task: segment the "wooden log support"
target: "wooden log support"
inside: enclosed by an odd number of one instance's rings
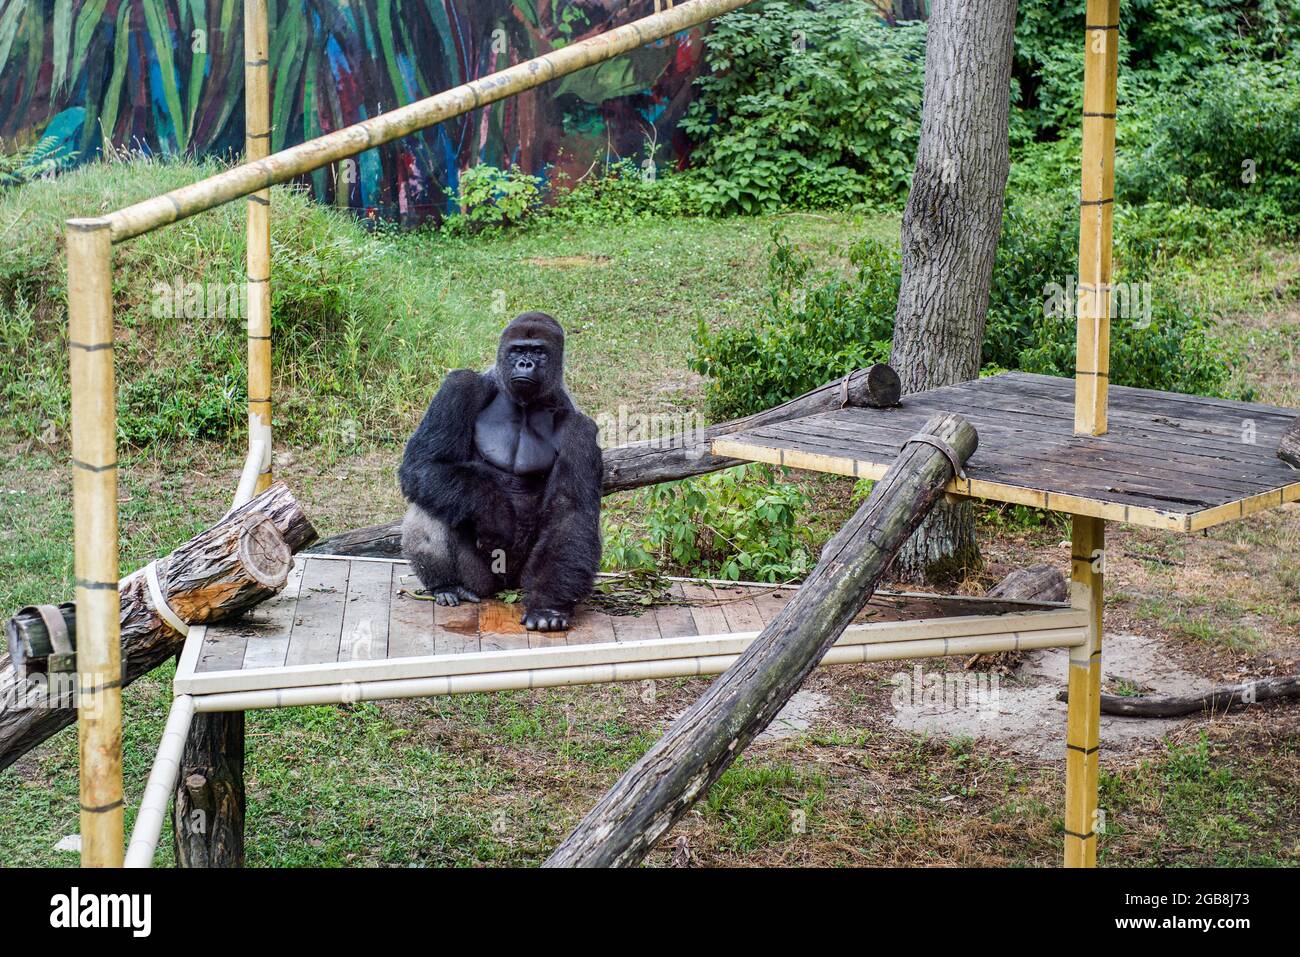
[[[1221,685],[1199,694],[1177,695],[1158,695],[1134,697],[1106,694],[1100,695],[1100,709],[1103,714],[1135,718],[1169,718],[1204,712],[1220,714],[1265,701],[1300,697],[1300,675],[1261,678],[1232,685]],[[1058,696],[1058,700],[1069,702],[1068,691],[1062,691]]]
[[[1296,418],[1286,429],[1279,443],[1277,454],[1279,458],[1294,468],[1300,469],[1300,418]]]
[[[1064,602],[1069,598],[1069,587],[1065,577],[1057,567],[1049,563],[1040,563],[1023,569],[1014,570],[987,592],[988,597],[1025,601]]]
[[[718,437],[762,426],[845,407],[889,407],[899,404],[901,389],[898,373],[884,363],[853,372],[780,405],[764,411],[685,434],[608,448],[603,451],[603,495],[699,475],[743,464],[745,460],[713,455],[710,444]],[[350,531],[321,541],[311,550],[318,553],[362,557],[400,558],[401,522],[392,522]]]
[[[1102,519],[1074,515],[1072,532],[1072,573],[1075,603],[1089,610],[1088,642],[1070,649],[1069,659],[1066,758],[1066,794],[1064,820],[1064,862],[1066,867],[1095,867],[1101,820],[1098,811],[1098,776],[1102,631],[1105,559],[1105,524]]]
[[[546,862],[546,866],[633,866],[640,860],[776,715],[870,597],[895,554],[938,500],[954,472],[954,464],[942,449],[915,440],[905,445],[897,460],[866,501],[827,546],[814,572],[795,596],[740,657],[595,806]],[[959,416],[947,413],[932,417],[922,432],[947,445],[962,464],[974,451],[978,440],[974,429]]]
[[[241,711],[222,713],[203,713],[194,715],[183,755],[173,808],[173,831],[177,867],[196,868],[243,867],[246,800],[244,777],[245,743],[245,714]]]
[[[284,484],[278,483],[156,563],[161,590],[177,616],[189,624],[210,623],[228,619],[277,593],[283,586],[290,567],[290,555],[315,541],[316,531]],[[123,579],[113,593],[119,616],[121,666],[114,670],[126,685],[176,655],[182,643],[181,635],[157,612],[151,600],[144,568]],[[29,683],[17,674],[8,655],[0,656],[0,770],[74,720],[76,711],[50,706],[49,688]],[[80,604],[73,631],[84,637],[77,648],[79,660],[84,652],[86,621]],[[37,626],[27,621],[26,628],[36,632]],[[31,640],[40,645],[39,633]]]
[[[1079,296],[1077,307],[1075,433],[1099,436],[1107,431],[1107,423],[1112,262],[1112,238],[1119,23],[1119,0],[1086,0],[1083,114],[1082,165],[1079,253]]]

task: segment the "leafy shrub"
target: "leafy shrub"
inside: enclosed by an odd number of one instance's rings
[[[696,190],[700,203],[710,212],[757,212],[783,204],[805,207],[843,206],[862,202],[896,204],[907,192],[918,133],[923,83],[924,25],[885,26],[873,5],[854,3],[819,4],[800,0],[771,0],[718,19],[704,40],[710,73],[697,79],[698,92],[681,126],[696,142],[692,160],[701,173]]]
[[[622,160],[608,166],[600,176],[582,179],[568,188],[562,180],[555,183],[555,203],[547,212],[548,216],[568,222],[583,224],[617,223],[639,218],[702,215],[704,211],[696,196],[691,173],[657,170],[653,176],[630,160]]]
[[[648,569],[669,566],[692,576],[777,582],[803,578],[815,564],[810,534],[798,515],[811,501],[797,485],[780,481],[771,467],[750,464],[701,477],[653,487],[636,493],[631,508],[645,511],[640,523],[613,524],[607,515],[603,560],[608,570]]]
[[[897,254],[870,238],[854,244],[848,252],[851,274],[831,270],[814,274],[814,261],[775,229],[769,264],[769,311],[755,326],[712,331],[702,322],[694,335],[695,352],[690,362],[692,369],[708,377],[707,398],[710,414],[718,419],[732,418],[775,405],[862,366],[888,358],[899,280]]]
[[[1116,171],[1118,195],[1131,202],[1160,201],[1171,204],[1185,203],[1213,209],[1260,209],[1263,220],[1277,227],[1300,213],[1300,54],[1273,63],[1254,60],[1211,66],[1184,89],[1146,104],[1154,110],[1145,149],[1130,157],[1120,156]]]
[[[692,368],[708,377],[707,395],[710,414],[717,419],[731,418],[774,406],[863,365],[889,359],[899,282],[899,263],[894,252],[869,240],[850,248],[851,273],[812,273],[812,261],[776,232],[769,266],[771,311],[753,328],[712,331],[702,325],[695,334]],[[1077,247],[1077,209],[1068,195],[1008,203],[995,261],[981,361],[986,373],[1013,369],[1067,377],[1074,375],[1075,323],[1073,316]],[[1139,237],[1132,249],[1133,265],[1122,261],[1115,280],[1139,282],[1143,314],[1111,320],[1111,381],[1116,384],[1208,395],[1225,395],[1237,354],[1215,334],[1209,321],[1170,302],[1151,251]],[[1052,314],[1048,306],[1054,293],[1068,309]],[[1206,222],[1204,213],[1181,211],[1192,222]]]
[[[52,175],[69,167],[76,162],[77,152],[64,150],[62,140],[53,136],[46,136],[34,144],[10,154],[0,155],[0,189],[11,187]]]
[[[444,222],[444,227],[453,233],[477,233],[485,228],[518,225],[531,216],[540,205],[541,195],[540,190],[541,178],[527,173],[517,166],[504,170],[486,164],[481,164],[460,172],[457,190],[448,190],[448,194],[459,207],[460,215],[451,217]]]

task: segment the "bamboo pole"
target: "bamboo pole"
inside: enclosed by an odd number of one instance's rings
[[[113,243],[121,242],[380,145],[639,48],[749,4],[753,0],[690,0],[677,6],[577,42],[503,70],[320,137],[109,214]]]
[[[1072,527],[1072,576],[1074,584],[1074,604],[1089,611],[1087,644],[1071,647],[1069,655],[1064,863],[1068,867],[1096,867],[1099,828],[1098,803],[1098,757],[1099,747],[1102,616],[1104,593],[1105,521],[1075,514]]]
[[[272,484],[271,459],[271,373],[271,300],[270,191],[268,187],[249,195],[247,205],[247,338],[248,438],[250,454],[261,442],[262,457],[253,493],[261,493]],[[266,0],[244,0],[246,162],[254,163],[269,157],[271,140],[268,21]]]
[[[78,690],[81,859],[83,866],[120,867],[123,857],[123,797],[121,739],[121,677],[119,627],[116,430],[112,302],[112,253],[107,219],[70,219],[66,226],[73,468],[75,589],[78,627]]]
[[[1112,243],[1118,32],[1118,0],[1087,0],[1084,77],[1082,166],[1079,253],[1079,297],[1077,307],[1075,433],[1099,436],[1107,431],[1107,420],[1112,263]]]

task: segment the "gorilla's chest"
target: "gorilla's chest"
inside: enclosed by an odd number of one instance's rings
[[[480,455],[492,465],[514,475],[533,476],[548,473],[554,463],[556,456],[554,412],[549,409],[527,409],[511,401],[506,395],[499,393],[488,406],[479,413],[474,426],[475,445]]]

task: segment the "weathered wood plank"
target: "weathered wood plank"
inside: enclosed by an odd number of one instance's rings
[[[482,650],[479,635],[479,620],[480,606],[476,603],[465,602],[457,606],[439,606],[430,602],[433,607],[433,653],[438,655],[472,653]]]
[[[242,668],[246,670],[282,666],[287,658],[290,636],[306,560],[299,555],[295,560],[284,590],[277,596],[257,608],[246,647]]]
[[[394,566],[390,587],[388,658],[421,657],[444,652],[435,649],[435,602],[411,597],[411,592],[419,588],[419,582],[407,566]],[[477,616],[474,612],[474,626],[476,636]]]
[[[295,665],[336,661],[340,642],[350,562],[308,558],[304,571],[291,632],[286,664]]]
[[[347,590],[338,656],[338,661],[380,659],[388,658],[389,623],[393,566],[386,563],[370,562],[350,562]]]
[[[616,641],[612,617],[605,613],[584,605],[577,609],[567,636],[567,645],[576,645],[610,643]]]
[[[529,633],[519,620],[521,611],[520,604],[508,604],[495,599],[483,601],[479,607],[480,651],[500,651],[525,649],[529,647]]]
[[[683,582],[682,586],[685,597],[691,602],[690,608],[697,634],[704,635],[724,633],[728,631],[727,622],[711,585],[705,583]]]
[[[660,635],[665,638],[694,636],[698,634],[691,610],[680,604],[658,605],[653,608]],[[685,601],[685,595],[680,582],[675,582],[668,590],[667,597],[674,601]]]

